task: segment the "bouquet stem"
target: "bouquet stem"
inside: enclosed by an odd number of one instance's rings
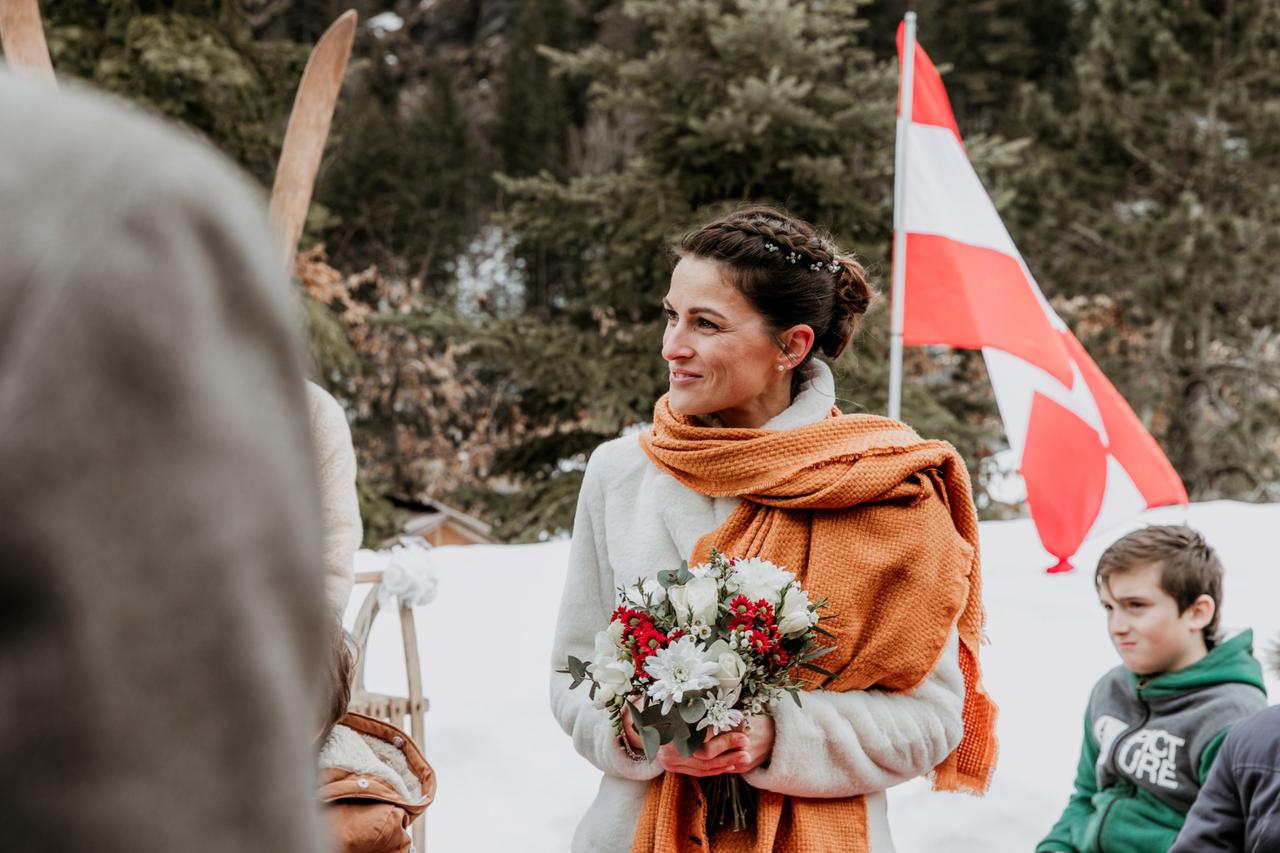
[[[731,825],[733,831],[741,831],[747,829],[754,820],[756,805],[756,792],[739,774],[721,774],[706,780],[704,790],[707,800],[707,826],[710,834]]]

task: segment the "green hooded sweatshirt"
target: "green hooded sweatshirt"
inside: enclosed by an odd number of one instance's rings
[[[1215,646],[1203,660],[1181,670],[1142,678],[1119,666],[1105,675],[1093,689],[1085,716],[1085,731],[1073,795],[1059,821],[1036,849],[1037,853],[1163,853],[1172,845],[1231,725],[1267,706],[1261,667],[1252,654],[1252,631],[1247,630]]]

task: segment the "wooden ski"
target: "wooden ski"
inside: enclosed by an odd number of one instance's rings
[[[339,17],[328,29],[313,49],[300,82],[290,116],[271,194],[270,217],[281,243],[285,268],[291,275],[295,257],[344,74],[353,44],[357,15],[353,9]]]
[[[37,0],[0,0],[0,47],[3,51],[6,63],[13,71],[57,86],[46,42]]]

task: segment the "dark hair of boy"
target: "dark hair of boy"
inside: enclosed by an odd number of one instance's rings
[[[326,659],[326,667],[323,684],[324,690],[323,699],[326,703],[322,730],[316,743],[322,744],[326,741],[334,726],[344,717],[347,712],[351,696],[351,682],[354,659],[350,641],[346,632],[339,626],[330,631],[330,649]]]
[[[1215,603],[1215,614],[1203,630],[1206,649],[1214,648],[1222,602],[1222,566],[1215,552],[1198,532],[1182,525],[1148,526],[1126,535],[1107,548],[1099,559],[1095,576],[1095,587],[1100,589],[1112,576],[1153,564],[1160,565],[1160,587],[1174,599],[1181,613],[1186,611],[1200,595],[1208,595]]]

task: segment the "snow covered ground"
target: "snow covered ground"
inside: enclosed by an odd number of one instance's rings
[[[578,756],[551,717],[545,691],[551,639],[568,549],[567,540],[537,545],[445,548],[431,552],[439,573],[438,599],[417,611],[426,692],[431,702],[424,749],[439,777],[439,796],[427,814],[428,848],[439,853],[519,850],[534,853],[567,851],[574,826],[595,793],[599,773]],[[1069,793],[1081,738],[1083,709],[1091,683],[1118,662],[1109,644],[1090,578],[1096,558],[1111,540],[1138,526],[1137,522],[1085,546],[1071,574],[1049,576],[1042,571],[1054,561],[1040,549],[1029,519],[981,525],[990,644],[984,651],[985,682],[999,706],[1000,759],[992,787],[986,798],[930,792],[925,782],[912,782],[890,791],[890,818],[899,851],[1026,853],[1055,821]],[[1275,563],[1280,534],[1280,506],[1217,502],[1151,511],[1140,520],[1149,523],[1189,523],[1206,534],[1226,565],[1223,625],[1254,628],[1258,648],[1280,630],[1280,576]],[[374,626],[366,677],[370,690],[404,691],[405,680],[397,621],[382,615]],[[369,588],[357,586],[349,617]],[[1267,675],[1272,696],[1280,696],[1280,682]],[[377,557],[361,553],[370,568]]]

